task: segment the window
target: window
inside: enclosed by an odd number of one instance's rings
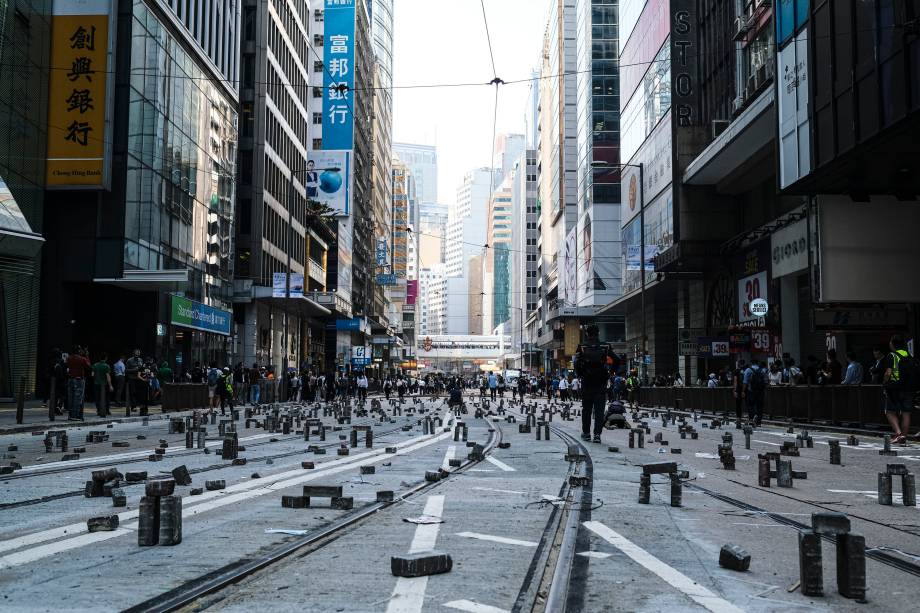
[[[316,151],[322,150],[322,139],[313,139],[312,144],[312,149]]]
[[[323,46],[324,44],[324,36],[320,34],[315,34],[313,38],[314,45],[317,46]]]
[[[312,121],[314,125],[321,125],[322,123],[322,113],[318,112],[314,112],[313,114],[312,112]]]
[[[324,21],[324,11],[317,8],[314,12],[314,21],[318,23],[320,23]]]
[[[314,63],[313,68],[314,72],[323,72],[324,68],[324,65],[322,61],[314,61]]]

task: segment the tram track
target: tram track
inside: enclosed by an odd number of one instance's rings
[[[422,481],[399,493],[392,502],[377,502],[368,504],[309,534],[290,539],[271,550],[255,557],[239,559],[221,568],[185,582],[174,588],[155,597],[126,609],[123,613],[164,613],[181,610],[200,610],[210,607],[214,602],[203,603],[203,606],[197,606],[202,599],[216,594],[259,572],[269,568],[296,554],[302,558],[316,553],[345,534],[349,529],[357,527],[376,514],[418,494],[430,492],[450,482],[455,475],[462,474],[484,460],[468,459],[445,478],[434,482]],[[503,433],[499,424],[486,419],[491,431],[483,452],[485,458],[502,442]]]

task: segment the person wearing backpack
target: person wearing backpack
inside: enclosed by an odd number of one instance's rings
[[[216,408],[220,398],[218,391],[218,385],[221,375],[221,371],[216,366],[216,364],[212,363],[207,374],[207,380],[210,404],[212,408]]]
[[[608,347],[600,345],[598,338],[599,332],[597,325],[591,324],[586,327],[586,343],[578,347],[574,360],[575,372],[581,379],[582,405],[582,440],[590,440],[596,443],[601,443],[601,435],[605,422],[606,389],[609,376],[608,363],[612,362],[613,357]],[[592,438],[591,422],[594,417],[593,434]]]
[[[768,383],[767,373],[766,368],[755,360],[752,360],[751,365],[744,371],[743,382],[743,391],[745,403],[747,407],[749,420],[756,426],[761,424],[763,413],[765,394]]]
[[[908,353],[903,337],[895,335],[890,338],[889,346],[891,351],[885,359],[884,364],[883,389],[885,415],[894,432],[891,443],[906,444],[909,432],[911,412],[915,395],[920,388],[920,364],[917,359]]]

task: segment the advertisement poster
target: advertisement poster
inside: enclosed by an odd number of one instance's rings
[[[285,272],[273,272],[272,298],[285,298],[287,294],[286,280],[287,276]],[[290,298],[303,298],[304,294],[304,275],[301,273],[292,273],[290,276]]]
[[[337,216],[350,216],[351,182],[351,151],[341,150],[309,151],[306,171],[303,175],[307,198],[320,203],[332,209]]]

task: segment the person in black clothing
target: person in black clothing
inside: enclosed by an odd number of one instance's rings
[[[745,368],[745,364],[744,360],[739,360],[735,369],[732,375],[733,394],[735,401],[736,418],[740,422],[742,419],[744,403],[744,393],[743,376]]]
[[[608,347],[600,345],[598,337],[599,331],[597,325],[591,324],[586,329],[586,343],[578,347],[575,357],[575,372],[582,380],[582,439],[600,443],[601,435],[605,420],[606,386],[609,376],[608,364],[614,357]],[[591,423],[592,415],[594,419],[593,438],[591,436]]]
[[[881,345],[879,345],[873,348],[873,355],[875,360],[874,364],[869,370],[871,378],[871,383],[875,385],[879,385],[883,384],[885,371],[886,370],[885,363],[887,355],[887,348]]]
[[[813,355],[809,355],[807,358],[807,363],[805,373],[806,383],[809,385],[817,385],[821,383],[819,379],[819,364],[817,358]]]

